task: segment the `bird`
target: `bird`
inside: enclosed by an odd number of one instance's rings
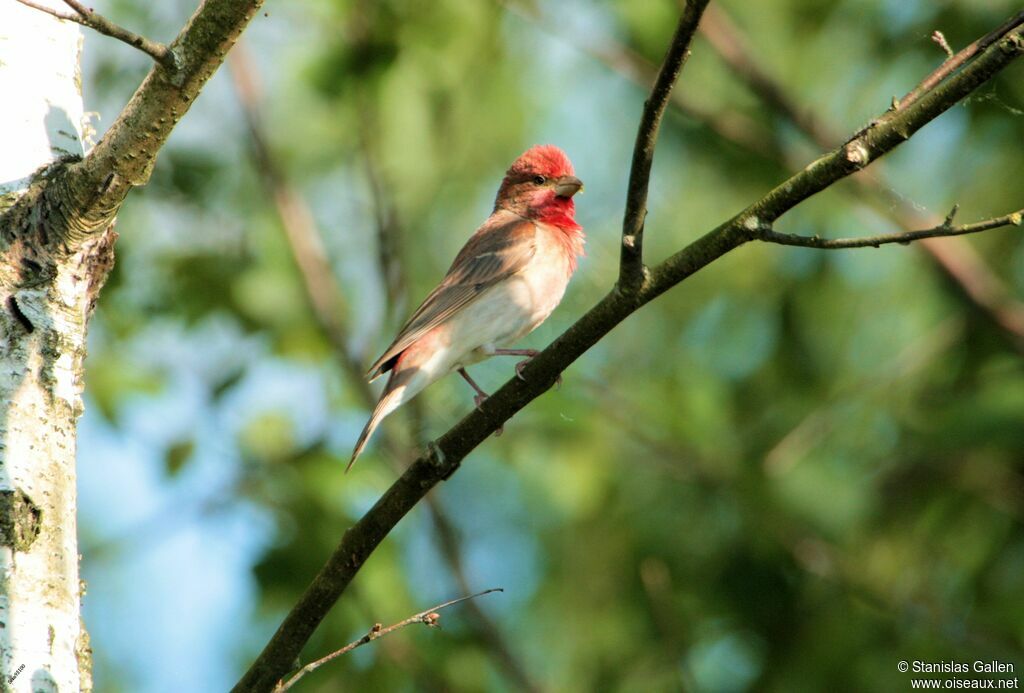
[[[517,158],[507,170],[499,188],[492,213],[462,247],[443,279],[417,308],[367,374],[370,383],[388,372],[384,389],[356,443],[346,472],[354,463],[383,419],[435,381],[455,370],[475,390],[474,405],[479,409],[488,395],[470,376],[465,367],[495,355],[527,356],[515,366],[517,375],[538,350],[507,348],[541,324],[559,304],[584,252],[585,234],[575,218],[574,195],[584,188],[565,152],[555,145],[534,145]]]

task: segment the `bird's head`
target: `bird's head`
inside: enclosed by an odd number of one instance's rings
[[[560,225],[575,225],[573,196],[583,188],[583,184],[574,174],[573,166],[565,153],[555,145],[535,145],[522,154],[509,168],[498,192],[494,210],[505,209],[525,217]]]

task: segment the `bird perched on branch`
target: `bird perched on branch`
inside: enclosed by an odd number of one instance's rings
[[[509,167],[498,191],[493,212],[462,248],[441,283],[426,298],[367,374],[371,381],[390,372],[386,386],[354,448],[349,469],[382,419],[440,377],[455,369],[475,391],[474,404],[479,408],[487,395],[466,372],[465,367],[494,355],[512,355],[528,357],[516,366],[516,375],[537,350],[504,348],[540,325],[559,303],[583,251],[584,233],[575,219],[573,197],[583,186],[564,151],[552,145],[536,145],[525,152]]]

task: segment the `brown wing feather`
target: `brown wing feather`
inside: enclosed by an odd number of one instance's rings
[[[501,218],[486,222],[469,240],[459,253],[442,281],[423,302],[399,332],[393,343],[370,368],[369,375],[371,381],[393,367],[395,359],[414,342],[430,330],[442,324],[491,286],[521,270],[535,254],[535,228],[533,222],[505,212]]]

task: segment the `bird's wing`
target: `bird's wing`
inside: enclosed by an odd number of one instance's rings
[[[536,230],[533,222],[516,215],[504,216],[494,221],[488,220],[469,240],[459,253],[442,281],[423,302],[400,331],[392,344],[371,367],[368,375],[372,380],[390,369],[401,352],[430,330],[444,323],[493,285],[523,269],[536,252]]]

